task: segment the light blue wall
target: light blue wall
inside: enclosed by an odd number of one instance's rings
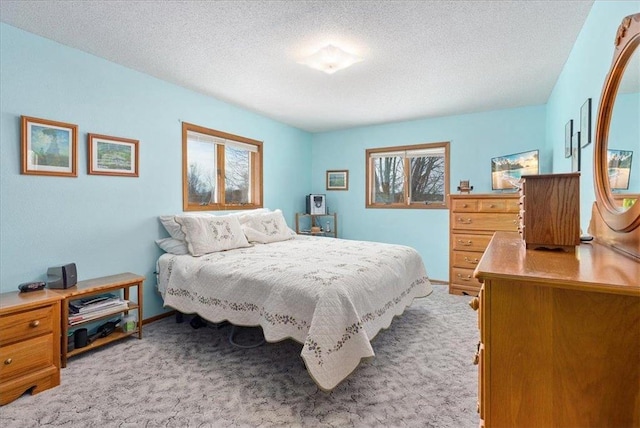
[[[167,235],[157,221],[157,215],[181,212],[181,120],[265,141],[264,180],[265,206],[282,209],[291,226],[295,212],[303,210],[305,193],[326,193],[329,209],[338,212],[340,237],[397,243],[413,246],[421,253],[432,279],[448,280],[448,210],[393,210],[364,208],[364,169],[366,148],[445,141],[451,141],[451,189],[454,193],[460,179],[469,179],[476,193],[490,192],[490,157],[539,148],[542,172],[568,172],[571,164],[564,156],[564,125],[569,118],[579,122],[580,105],[589,97],[593,98],[595,119],[601,90],[613,50],[613,36],[623,16],[640,11],[640,1],[596,1],[547,105],[387,124],[312,135],[261,116],[47,40],[0,23],[0,291],[13,291],[21,281],[42,279],[47,267],[74,261],[78,266],[80,280],[129,270],[147,276],[145,318],[162,312],[161,302],[155,293],[154,264],[160,253],[153,240]],[[19,174],[21,114],[79,124],[79,178],[27,176]],[[140,140],[140,178],[90,176],[86,174],[86,134],[92,132]],[[582,180],[582,225],[586,230],[593,198],[591,144],[584,153]],[[325,191],[325,170],[348,169],[350,173],[349,192]]]
[[[469,179],[474,188],[474,194],[491,192],[490,158],[497,156],[535,149],[540,149],[541,172],[550,172],[551,152],[545,145],[545,106],[534,106],[522,108],[370,126],[313,135],[312,193],[327,193],[327,204],[330,210],[339,213],[339,235],[346,238],[404,244],[416,248],[422,255],[430,278],[448,281],[449,211],[433,209],[418,210],[384,209],[365,209],[365,149],[370,148],[435,142],[450,141],[451,192],[455,193],[460,180]],[[349,191],[326,191],[325,176],[326,170],[349,169]]]
[[[154,264],[160,252],[153,240],[167,236],[156,216],[182,212],[181,145],[181,120],[258,140],[264,141],[264,206],[282,209],[289,223],[293,223],[294,213],[304,207],[298,195],[304,195],[310,189],[311,135],[258,115],[25,32],[5,24],[0,24],[0,200],[0,291],[14,291],[20,282],[44,279],[47,267],[72,262],[77,264],[79,280],[129,271],[146,276],[145,299],[145,318],[162,312],[161,301],[155,293]],[[21,114],[79,125],[77,178],[20,175],[20,118]],[[140,178],[87,175],[87,148],[86,135],[90,132],[140,140]]]
[[[592,135],[595,134],[595,125],[603,84],[610,67],[614,50],[614,40],[618,27],[625,16],[640,12],[640,1],[596,1],[593,6],[578,37],[562,72],[547,103],[546,132],[546,139],[553,150],[553,173],[571,172],[571,159],[564,159],[564,133],[565,125],[570,119],[574,119],[574,129],[580,129],[580,108],[588,98],[592,98]],[[581,174],[581,223],[583,231],[586,232],[591,215],[591,207],[595,199],[593,175],[593,153],[594,143],[582,149]],[[632,134],[633,128],[629,128],[628,136],[634,136],[637,151],[640,134]],[[635,131],[638,129],[636,120]]]

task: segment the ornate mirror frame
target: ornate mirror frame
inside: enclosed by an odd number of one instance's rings
[[[612,195],[608,177],[608,164],[607,153],[609,132],[614,105],[619,86],[627,64],[632,55],[640,44],[640,13],[624,17],[618,29],[615,39],[615,49],[611,69],[605,80],[601,97],[601,102],[597,118],[594,149],[594,183],[596,196],[589,230],[598,242],[611,246],[627,255],[640,260],[640,200],[626,210],[619,207]]]

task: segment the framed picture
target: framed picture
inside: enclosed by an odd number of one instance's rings
[[[580,130],[582,147],[584,148],[590,144],[592,139],[591,128],[591,98],[588,98],[582,106],[580,112]]]
[[[326,175],[326,190],[348,190],[348,170],[327,170]]]
[[[571,146],[573,135],[573,120],[570,120],[566,123],[565,128],[565,158],[573,157],[572,156],[572,144]]]
[[[581,159],[580,158],[581,152],[580,141],[581,135],[579,131],[574,134],[572,142],[572,172],[579,172],[581,167],[580,163]]]
[[[88,173],[94,175],[106,175],[138,177],[138,149],[139,141],[135,140],[95,134],[88,134],[88,154],[89,160]]]
[[[21,116],[21,174],[77,177],[77,135],[78,129],[77,125],[31,117]]]

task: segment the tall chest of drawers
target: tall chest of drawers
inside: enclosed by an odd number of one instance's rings
[[[449,290],[450,294],[462,294],[477,295],[480,289],[481,284],[474,276],[474,271],[495,231],[518,231],[519,195],[515,194],[470,194],[450,195],[450,267]]]
[[[57,293],[47,290],[28,293],[11,292],[0,295],[0,406],[9,403],[28,391],[34,394],[56,386],[60,384],[60,297]]]

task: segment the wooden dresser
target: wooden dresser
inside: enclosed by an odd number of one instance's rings
[[[9,403],[28,391],[35,394],[60,384],[60,294],[46,290],[24,293],[12,292],[0,294],[0,406]]]
[[[519,194],[514,194],[470,194],[450,195],[450,269],[449,292],[453,294],[462,294],[477,295],[481,285],[473,275],[474,270],[495,231],[518,231]]]
[[[573,252],[526,249],[525,243],[517,233],[498,232],[493,238],[476,270],[477,277],[484,283],[479,297],[472,300],[471,306],[479,310],[480,341],[477,358],[479,365],[479,409],[482,427],[640,427],[640,263],[597,243],[579,245]]]

